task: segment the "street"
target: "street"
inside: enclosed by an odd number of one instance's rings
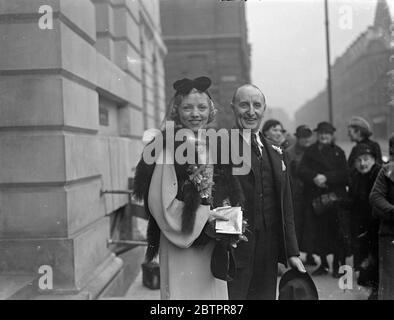
[[[355,274],[353,278],[353,289],[340,290],[339,279],[335,279],[329,274],[327,275],[313,277],[313,279],[317,288],[319,296],[319,300],[367,300],[370,291],[366,288],[357,285],[356,276]],[[160,290],[152,290],[143,286],[142,283],[142,273],[140,273],[125,295],[125,296],[120,299],[133,300],[160,300]],[[308,273],[311,273],[318,266],[312,267],[307,266]],[[329,263],[331,263],[331,258],[329,255]],[[346,262],[351,264],[351,260]],[[280,277],[278,277],[278,282],[279,284]]]

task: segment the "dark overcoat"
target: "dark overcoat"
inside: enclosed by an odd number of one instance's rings
[[[369,198],[372,206],[374,215],[380,220],[379,237],[379,300],[394,300],[394,216],[394,162],[391,162],[383,167],[379,173]]]
[[[285,150],[286,153],[288,166],[288,170],[290,178],[294,208],[294,216],[296,232],[299,247],[301,251],[305,251],[304,248],[304,241],[303,237],[304,233],[305,213],[304,187],[304,183],[298,175],[297,170],[305,150],[306,149],[301,147],[296,143]]]
[[[340,238],[339,231],[339,224],[337,212],[334,210],[318,217],[314,213],[312,207],[312,200],[325,193],[333,192],[340,198],[346,198],[346,187],[348,180],[349,172],[344,151],[338,146],[334,144],[319,146],[319,142],[316,142],[306,150],[298,168],[298,173],[305,184],[305,196],[307,207],[307,218],[308,220],[305,233],[305,244],[308,244],[307,251],[323,255],[336,252]],[[322,174],[326,176],[327,180],[326,184],[328,188],[321,188],[315,185],[313,181],[317,174]]]
[[[378,282],[378,236],[379,220],[373,217],[372,208],[369,202],[369,196],[377,176],[381,167],[379,164],[375,164],[368,173],[362,174],[355,169],[351,170],[348,196],[349,194],[350,215],[352,239],[353,263],[354,267],[363,269],[359,279],[360,284],[360,277],[376,286]],[[367,268],[361,268],[362,262],[368,258],[370,262]]]

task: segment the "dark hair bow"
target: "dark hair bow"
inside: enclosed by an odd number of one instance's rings
[[[173,87],[176,91],[175,95],[179,95],[180,94],[185,95],[189,93],[194,88],[202,92],[206,92],[210,98],[210,94],[207,91],[209,87],[210,87],[212,82],[211,81],[208,77],[198,77],[193,80],[186,78],[174,82]]]

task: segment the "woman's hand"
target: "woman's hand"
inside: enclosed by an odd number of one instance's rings
[[[321,188],[325,188],[326,186],[327,179],[325,175],[322,174],[318,174],[313,180],[313,181],[315,184],[317,186]]]

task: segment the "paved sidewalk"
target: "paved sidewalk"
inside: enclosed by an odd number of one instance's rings
[[[340,290],[338,283],[339,279],[334,279],[329,273],[328,275],[313,277],[313,279],[317,287],[319,296],[319,300],[366,300],[368,297],[370,292],[369,289],[364,288],[357,285],[356,279],[353,280],[353,290]],[[142,283],[142,273],[140,273],[133,284],[130,288],[126,294],[122,299],[131,300],[160,300],[160,290],[152,290],[145,287]]]
[[[124,299],[129,300],[160,300],[160,290],[152,290],[146,287],[142,284],[142,271],[141,271],[129,289],[124,297]]]

